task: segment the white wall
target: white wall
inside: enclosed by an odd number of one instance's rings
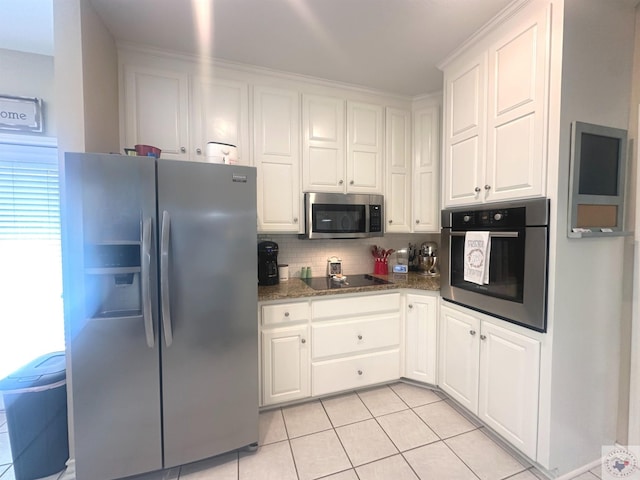
[[[28,135],[56,137],[56,114],[53,82],[54,76],[54,58],[50,56],[0,49],[0,94],[41,98],[43,103],[43,119],[44,129],[42,133],[35,133],[19,132],[20,135]],[[15,133],[4,131],[1,133]]]
[[[549,464],[561,473],[599,459],[602,445],[613,444],[617,439],[617,425],[622,319],[622,300],[624,261],[624,239],[620,237],[601,239],[567,239],[567,211],[569,176],[570,124],[575,120],[626,129],[628,124],[634,28],[634,9],[627,4],[605,0],[565,0],[561,103],[558,150],[550,153],[551,163],[558,163],[557,178],[550,183],[557,186],[557,191],[549,193],[556,207],[552,216],[551,242],[552,248],[550,326],[553,343],[550,399],[551,403]]]

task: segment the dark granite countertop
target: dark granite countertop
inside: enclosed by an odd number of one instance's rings
[[[400,289],[413,289],[429,291],[440,291],[440,275],[431,277],[412,272],[407,274],[375,275],[376,277],[387,280],[392,283],[387,284],[362,287],[345,288],[326,290],[314,290],[298,278],[291,278],[287,281],[281,282],[277,285],[271,286],[258,286],[258,301],[267,301],[293,299],[305,297],[311,297],[357,293],[364,293],[387,290]]]

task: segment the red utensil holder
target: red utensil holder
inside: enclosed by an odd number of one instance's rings
[[[388,273],[388,264],[386,260],[384,259],[375,259],[374,266],[374,274],[378,274],[385,275]]]

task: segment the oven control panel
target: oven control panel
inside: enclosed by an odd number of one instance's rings
[[[455,230],[476,230],[500,228],[512,228],[525,226],[525,207],[519,207],[517,208],[506,208],[479,210],[459,211],[451,212],[451,227]]]

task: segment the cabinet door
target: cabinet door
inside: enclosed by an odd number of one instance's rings
[[[479,402],[478,416],[499,434],[530,458],[536,458],[540,351],[540,342],[490,323],[483,322],[481,336]]]
[[[347,192],[352,193],[369,193],[382,194],[382,162],[383,126],[382,122],[383,110],[380,106],[354,102],[347,102],[347,123],[348,127],[346,172]]]
[[[453,398],[473,413],[477,415],[478,407],[479,344],[480,320],[475,317],[450,308],[445,305],[441,305],[440,323],[439,382],[440,387]]]
[[[414,166],[413,213],[414,220],[413,227],[413,232],[439,232],[439,167],[440,161],[439,122],[439,106],[435,106],[418,110],[414,114]]]
[[[310,95],[303,95],[303,191],[330,192],[343,193],[345,190],[345,102],[338,98]]]
[[[250,165],[248,129],[248,88],[245,83],[200,77],[194,77],[192,85],[193,111],[191,153],[190,158],[195,161],[205,161],[206,145],[209,141],[235,145],[238,149],[239,164]]]
[[[165,70],[126,65],[124,65],[124,146],[130,148],[137,144],[151,145],[161,149],[161,157],[168,159],[185,160],[189,159],[188,146],[188,79],[187,74]]]
[[[407,294],[406,299],[405,344],[405,367],[404,376],[408,378],[426,383],[436,384],[437,338],[437,298],[424,295]]]
[[[289,401],[306,397],[310,395],[310,369],[308,345],[308,325],[271,330],[262,332],[263,398],[263,404],[265,405]]]
[[[486,173],[486,200],[500,200],[544,195],[546,166],[545,143],[546,91],[548,74],[549,54],[548,50],[550,30],[548,9],[541,10],[536,5],[528,8],[536,11],[532,14],[525,11],[518,17],[516,26],[509,24],[509,30],[489,49],[488,72],[487,158]]]
[[[462,59],[446,69],[444,78],[445,94],[444,119],[445,142],[444,157],[444,195],[443,202],[445,206],[462,205],[481,201],[483,189],[486,124],[485,116],[486,88],[486,55],[467,59]]]
[[[386,108],[386,151],[385,216],[387,220],[386,233],[411,233],[411,115],[409,111],[392,108]]]
[[[299,94],[294,91],[260,87],[254,87],[254,156],[257,169],[258,221],[258,230],[264,232],[281,232],[302,233],[303,225],[301,220],[302,198],[300,191],[299,106]]]

